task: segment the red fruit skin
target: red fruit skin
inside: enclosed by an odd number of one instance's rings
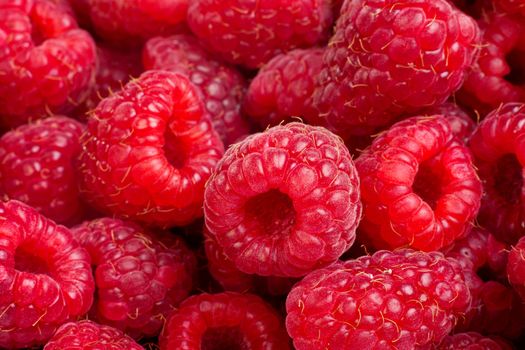
[[[0,328],[5,331],[0,332],[0,348],[13,349],[44,345],[51,337],[58,327],[69,320],[84,315],[89,309],[93,301],[94,283],[88,253],[76,243],[70,230],[46,218],[30,207],[20,202],[12,200],[0,203],[0,311]]]
[[[437,250],[464,236],[470,228],[479,208],[482,188],[476,173],[469,150],[453,134],[449,123],[443,116],[434,116],[412,117],[396,124],[375,139],[370,147],[365,150],[355,162],[361,181],[361,189],[364,208],[364,214],[360,229],[366,239],[376,248],[394,248],[408,245],[415,248],[428,251]]]
[[[143,348],[132,339],[117,329],[104,325],[100,325],[88,320],[83,320],[76,322],[70,322],[65,324],[60,327],[51,339],[45,346],[43,350],[77,350],[81,349],[90,350],[100,349],[115,350],[143,350]]]
[[[345,139],[350,135],[370,135],[391,124],[402,115],[445,102],[451,94],[458,90],[463,82],[466,70],[471,66],[477,55],[480,36],[478,27],[474,20],[457,9],[446,0],[407,0],[400,7],[398,0],[351,0],[344,3],[334,34],[324,55],[324,62],[314,95],[314,102],[333,130]]]
[[[512,14],[517,14],[521,16],[525,16],[525,2],[522,0],[493,0],[494,4],[506,12]]]
[[[475,332],[467,332],[447,336],[443,341],[436,349],[439,350],[497,350],[512,349],[512,347],[504,347],[499,343],[495,340]]]
[[[159,235],[146,231],[136,224],[115,219],[102,218],[86,222],[72,229],[76,239],[90,254],[95,273],[96,291],[96,299],[90,314],[97,321],[117,328],[136,338],[158,335],[169,312],[187,297],[193,286],[193,278],[196,268],[196,258],[179,237],[171,236],[166,231]]]
[[[184,301],[168,320],[160,340],[160,350],[178,349],[185,350],[196,350],[214,348],[232,349],[236,347],[240,349],[261,350],[289,350],[289,340],[279,315],[272,307],[255,295],[228,292],[217,294],[202,294],[191,297]]]
[[[433,343],[439,343],[450,331],[458,318],[469,309],[471,297],[459,265],[454,259],[446,259],[441,253],[435,252],[427,253],[405,249],[394,252],[388,251],[380,251],[370,256],[363,256],[357,259],[336,263],[328,267],[313,272],[296,284],[288,296],[286,303],[287,316],[286,326],[297,350],[310,349],[428,349]]]
[[[508,258],[507,271],[508,279],[512,286],[518,293],[523,300],[525,300],[525,237],[522,237],[517,243],[510,251]]]
[[[250,0],[196,0],[191,1],[188,12],[188,24],[193,33],[203,42],[205,47],[218,56],[230,63],[242,65],[248,68],[259,68],[278,54],[297,48],[306,48],[315,46],[321,43],[329,36],[333,20],[330,0],[299,0],[291,2],[287,0],[266,1]]]
[[[175,35],[168,37],[158,37],[148,40],[143,50],[143,62],[145,69],[157,69],[168,70],[182,74],[188,77],[193,84],[198,87],[201,93],[205,107],[212,120],[214,128],[220,136],[226,147],[250,133],[250,126],[241,114],[241,103],[246,91],[246,81],[238,71],[214,59],[212,55],[206,52],[204,48],[197,39],[189,35]]]
[[[79,158],[79,179],[82,193],[87,200],[102,211],[155,226],[165,227],[186,225],[202,215],[202,207],[205,184],[223,153],[223,145],[212,127],[196,90],[188,79],[178,74],[165,71],[148,71],[126,85],[123,90],[103,100],[94,111],[89,119],[86,132],[81,139],[83,149]]]
[[[477,123],[462,109],[456,103],[446,102],[441,105],[432,107],[423,111],[422,114],[429,115],[429,116],[436,115],[441,115],[445,117],[448,121],[450,125],[452,133],[459,139],[466,143],[472,133],[476,129]]]
[[[29,120],[68,112],[85,99],[87,88],[92,81],[95,72],[96,58],[95,44],[88,33],[79,29],[71,10],[65,1],[35,0],[26,3],[25,9],[21,6],[14,6],[4,3],[0,5],[0,112],[2,123],[9,127],[17,126],[25,123]]]
[[[254,134],[229,148],[206,186],[204,206],[206,225],[210,235],[214,236],[228,258],[232,260],[237,268],[245,273],[266,276],[299,277],[317,268],[335,262],[355,241],[355,232],[361,213],[359,190],[359,180],[351,157],[341,140],[324,128],[295,123],[273,127],[262,133]]]

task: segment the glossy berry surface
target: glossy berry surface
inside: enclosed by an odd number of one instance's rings
[[[490,338],[475,332],[468,332],[466,333],[460,333],[449,336],[446,337],[443,341],[437,348],[439,350],[502,350],[507,348],[502,346],[496,341]]]

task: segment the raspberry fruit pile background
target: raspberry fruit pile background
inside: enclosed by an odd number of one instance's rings
[[[0,0],[0,349],[65,350],[525,350],[525,0]]]

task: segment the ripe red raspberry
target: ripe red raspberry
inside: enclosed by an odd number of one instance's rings
[[[523,234],[523,227],[525,227],[525,204],[523,200],[523,172],[522,162],[525,162],[525,148],[523,142],[525,134],[525,104],[515,103],[509,103],[492,112],[480,123],[470,139],[470,148],[474,156],[479,175],[483,183],[484,191],[478,221],[500,240],[509,244],[515,244]]]
[[[310,124],[319,124],[324,120],[319,117],[317,110],[313,105],[312,96],[315,85],[315,80],[321,69],[324,49],[318,48],[298,49],[275,57],[263,66],[251,83],[244,101],[244,110],[249,117],[264,128],[277,125],[284,121],[289,122],[300,117]]]
[[[428,116],[437,115],[441,115],[445,117],[448,121],[450,125],[452,133],[458,138],[466,142],[470,136],[475,129],[476,128],[476,124],[472,118],[462,109],[454,103],[449,102],[445,102],[444,104],[432,107],[423,111],[421,114],[430,115]]]
[[[153,234],[130,222],[107,218],[103,218],[84,223],[72,229],[76,239],[90,254],[95,271],[96,297],[91,314],[100,322],[118,328],[137,338],[143,335],[154,336],[158,334],[168,313],[186,297],[192,288],[196,262],[194,256],[181,239],[165,232],[157,238]]]
[[[0,348],[22,348],[45,344],[57,328],[68,320],[85,314],[89,309],[93,300],[94,285],[88,253],[75,242],[69,229],[56,224],[25,204],[16,201],[0,202]]]
[[[274,349],[285,350],[289,349],[289,340],[279,315],[267,304],[261,299],[253,295],[226,292],[219,294],[203,294],[191,297],[184,301],[168,320],[160,340],[160,350],[182,349],[189,350],[212,349],[244,349],[257,350]]]
[[[80,199],[75,172],[74,161],[78,155],[81,148],[79,140],[85,126],[74,120],[66,117],[57,116],[21,126],[14,130],[8,132],[0,138],[0,192],[4,197],[18,200],[28,204],[55,222],[69,224],[78,222],[84,215],[84,206]]]
[[[494,4],[508,13],[514,14],[518,14],[522,16],[525,16],[525,1],[521,0],[494,0]]]
[[[397,0],[349,0],[344,3],[333,37],[324,55],[324,64],[314,95],[314,102],[330,124],[341,136],[352,135],[367,135],[392,123],[401,114],[414,112],[422,108],[442,103],[461,86],[467,68],[471,66],[476,56],[479,39],[479,30],[474,20],[463,13],[445,0],[406,0],[401,3]]]
[[[198,87],[203,96],[205,108],[212,118],[214,128],[218,133],[226,146],[236,142],[240,138],[250,133],[249,126],[240,113],[241,104],[246,88],[246,84],[242,75],[233,68],[216,61],[211,55],[206,52],[196,38],[188,35],[177,35],[166,38],[159,37],[148,40],[143,50],[143,64],[146,69],[157,69],[168,70],[188,76],[192,83]]]
[[[512,349],[512,347],[505,347],[492,338],[486,337],[478,333],[474,332],[467,332],[453,335],[447,336],[440,345],[436,347],[436,350],[495,350]]]
[[[233,261],[238,269],[246,273],[266,276],[299,277],[319,267],[335,262],[355,241],[355,232],[361,213],[358,177],[351,157],[341,140],[324,128],[295,123],[291,123],[284,126],[276,126],[262,133],[254,134],[229,148],[207,185],[204,204],[205,218],[210,235],[214,236],[228,258]]]
[[[279,0],[195,0],[190,3],[188,13],[188,23],[193,33],[203,41],[205,46],[225,60],[231,63],[244,65],[249,68],[256,68],[260,67],[278,54],[297,48],[305,48],[314,46],[322,42],[328,37],[333,20],[330,0],[299,0],[293,1]]]
[[[44,348],[44,350],[77,350],[81,349],[88,350],[94,350],[98,349],[105,350],[143,350],[143,348],[132,339],[117,329],[107,326],[97,324],[87,320],[74,322],[67,323],[61,326]]]
[[[205,184],[223,153],[223,145],[213,128],[195,89],[188,79],[178,74],[165,71],[148,71],[125,86],[123,90],[103,100],[93,112],[87,127],[87,131],[81,139],[83,150],[80,156],[79,169],[80,183],[86,198],[100,209],[122,217],[160,226],[184,225],[201,216]]]
[[[370,147],[365,150],[355,163],[361,179],[361,189],[364,206],[364,216],[360,228],[375,248],[409,246],[424,250],[438,250],[464,235],[478,212],[482,190],[481,184],[476,174],[468,148],[455,138],[447,120],[441,116],[427,116],[410,118],[396,124],[375,139]]]
[[[470,303],[470,295],[459,265],[454,259],[448,259],[438,252],[427,253],[409,250],[399,250],[394,252],[380,251],[371,256],[363,256],[355,260],[335,263],[329,267],[315,271],[296,284],[288,296],[286,303],[287,315],[286,326],[297,350],[310,349],[415,349],[426,348],[441,341],[451,330],[457,318],[468,310]]]
[[[524,301],[525,299],[525,237],[522,237],[517,243],[511,250],[508,257],[507,273],[509,281]]]
[[[0,4],[0,114],[4,123],[11,127],[23,124],[30,119],[36,119],[52,113],[67,112],[86,97],[86,89],[92,80],[95,69],[96,55],[95,44],[87,32],[79,29],[70,9],[64,1],[36,0],[27,3],[26,11],[21,7]]]

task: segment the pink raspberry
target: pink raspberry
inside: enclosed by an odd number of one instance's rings
[[[468,332],[447,336],[440,345],[436,347],[436,350],[496,350],[513,349],[509,346],[505,346],[492,338],[486,337],[478,333],[474,332]]]
[[[332,16],[331,1],[325,0],[299,0],[293,1],[283,0],[195,0],[190,3],[188,14],[188,24],[195,35],[201,39],[207,48],[228,62],[243,65],[249,68],[259,68],[278,54],[289,51],[295,48],[307,48],[323,42],[329,34],[333,20]]]
[[[477,125],[471,117],[460,107],[456,103],[446,102],[441,105],[435,106],[425,110],[420,114],[430,115],[428,116],[437,115],[441,115],[445,117],[448,121],[450,125],[452,133],[459,139],[466,142],[472,133],[475,129]]]
[[[85,314],[89,309],[93,301],[94,283],[88,253],[76,243],[69,229],[56,224],[25,204],[16,201],[0,202],[0,348],[23,348],[45,344],[59,326],[71,319]]]
[[[409,250],[399,250],[395,252],[380,251],[370,256],[363,256],[355,260],[335,263],[329,267],[312,272],[294,286],[287,299],[286,304],[287,315],[286,326],[297,350],[310,349],[425,349],[440,342],[451,330],[458,318],[467,311],[470,305],[470,294],[459,265],[454,259],[448,259],[438,252],[427,253]]]
[[[223,153],[223,145],[213,128],[196,90],[188,79],[178,74],[165,71],[148,71],[126,85],[123,90],[103,100],[93,112],[87,126],[87,131],[81,139],[83,147],[79,161],[79,181],[86,199],[101,210],[126,218],[163,227],[187,224],[201,216],[205,184]]]
[[[375,248],[409,246],[424,250],[438,250],[464,235],[471,226],[479,209],[482,187],[475,170],[468,148],[454,137],[449,122],[440,115],[409,118],[396,124],[375,139],[370,147],[361,154],[356,163],[361,181],[361,189],[364,206],[364,215],[360,229]]]
[[[400,3],[396,0],[349,0],[344,3],[334,34],[324,55],[324,64],[314,95],[314,101],[331,126],[340,136],[355,135],[368,135],[392,123],[398,116],[445,102],[463,83],[465,72],[475,60],[480,37],[478,27],[473,19],[467,16],[445,0],[407,0]]]
[[[317,268],[335,262],[355,241],[355,232],[361,213],[359,182],[351,156],[341,140],[324,128],[295,123],[291,123],[284,126],[276,126],[262,133],[254,134],[229,148],[208,183],[206,188],[204,206],[206,224],[210,234],[214,236],[226,255],[241,272],[266,276],[299,277]]]

